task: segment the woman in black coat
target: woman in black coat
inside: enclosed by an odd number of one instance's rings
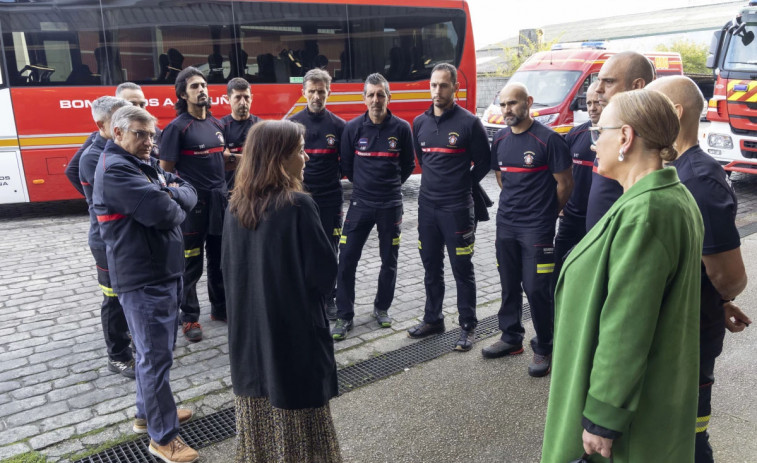
[[[338,392],[333,346],[324,309],[326,299],[333,289],[337,270],[336,256],[321,225],[315,203],[308,194],[302,192],[303,169],[308,157],[304,150],[304,127],[289,121],[263,121],[250,128],[236,175],[235,185],[224,222],[222,260],[227,305],[232,384],[235,395],[237,434],[236,462],[341,462],[341,457],[328,403]]]

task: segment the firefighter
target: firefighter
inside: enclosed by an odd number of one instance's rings
[[[388,108],[391,96],[388,82],[381,74],[375,73],[368,76],[364,85],[364,102],[369,110],[346,124],[341,143],[342,171],[353,184],[353,190],[340,241],[336,304],[337,308],[337,320],[331,332],[334,340],[343,340],[353,325],[355,292],[355,273],[362,249],[371,230],[376,226],[378,232],[381,263],[377,292],[374,302],[373,315],[381,327],[391,327],[391,320],[387,313],[393,300],[397,271],[397,263],[403,212],[401,186],[411,174],[415,166],[412,136],[409,124],[391,113]]]
[[[571,170],[572,161],[566,143],[560,135],[533,119],[530,113],[533,100],[524,84],[513,83],[505,86],[500,93],[500,104],[507,127],[496,133],[492,146],[492,169],[496,170],[501,191],[497,216],[496,243],[496,256],[502,289],[502,303],[498,313],[499,327],[502,331],[501,339],[482,351],[484,358],[494,358],[523,353],[522,287],[525,291],[529,302],[536,335],[531,341],[534,356],[528,369],[529,375],[536,377],[548,375],[551,364],[553,325],[552,276],[555,264],[553,242],[556,221],[558,214],[569,198],[573,185]]]
[[[342,135],[346,122],[325,108],[330,92],[331,77],[325,70],[313,69],[305,73],[302,92],[307,101],[306,109],[292,116],[291,120],[304,125],[306,129],[305,142],[305,149],[310,159],[305,165],[304,178],[305,188],[312,196],[318,206],[320,221],[336,252],[342,229],[342,205],[343,201],[339,160]],[[329,320],[336,320],[335,290],[326,302],[326,313]]]
[[[227,94],[232,111],[229,115],[222,118],[224,140],[226,141],[225,164],[227,188],[231,191],[234,185],[234,178],[238,161],[237,157],[242,153],[242,149],[249,130],[253,125],[262,119],[250,112],[251,104],[253,99],[248,81],[242,78],[237,77],[230,80],[227,85]]]
[[[225,174],[225,143],[222,124],[210,114],[211,101],[207,91],[207,83],[201,71],[193,67],[187,67],[178,74],[175,83],[177,116],[163,131],[160,144],[161,166],[164,170],[177,173],[197,190],[198,200],[194,209],[188,215],[182,226],[186,264],[183,280],[184,286],[181,304],[181,318],[183,335],[192,343],[202,340],[202,328],[199,322],[200,309],[196,286],[203,272],[203,254],[207,252],[207,277],[208,291],[211,307],[211,319],[226,321],[225,295],[220,264],[221,241],[223,217],[227,202],[227,188]]]
[[[455,345],[455,350],[467,351],[472,348],[477,323],[476,312],[476,285],[472,259],[475,239],[475,220],[472,185],[479,182],[488,173],[491,154],[485,129],[477,117],[455,103],[455,96],[459,86],[456,67],[443,62],[433,68],[430,81],[430,91],[433,102],[428,110],[414,119],[413,136],[416,154],[423,171],[419,196],[418,215],[419,251],[425,271],[426,304],[422,322],[408,331],[409,338],[420,338],[445,331],[442,309],[445,289],[443,264],[445,246],[457,287],[457,302],[461,335]]]

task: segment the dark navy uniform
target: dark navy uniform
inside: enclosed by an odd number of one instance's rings
[[[223,154],[225,143],[222,123],[210,115],[204,120],[196,119],[188,113],[183,113],[175,119],[163,130],[160,149],[161,160],[175,162],[177,174],[192,185],[197,190],[198,202],[182,225],[186,263],[184,275],[184,292],[181,305],[181,322],[195,322],[199,321],[200,307],[195,286],[202,275],[203,255],[203,244],[207,253],[207,271],[208,293],[211,305],[211,315],[218,319],[226,320],[225,296],[220,261],[223,216],[227,203],[227,189]]]
[[[78,171],[81,186],[87,202],[90,216],[90,227],[88,237],[88,243],[92,254],[95,260],[98,282],[103,295],[103,300],[101,304],[101,320],[104,336],[109,358],[114,361],[127,362],[132,361],[128,324],[121,305],[115,292],[112,287],[109,274],[105,243],[100,235],[99,225],[92,200],[95,172],[101,154],[106,144],[107,140],[97,133],[93,140],[80,156]]]
[[[717,161],[707,154],[697,145],[684,152],[680,157],[671,163],[677,170],[680,179],[693,195],[702,214],[705,232],[704,236],[703,255],[712,255],[740,248],[740,237],[735,224],[737,209],[737,198],[729,184],[724,170]],[[695,462],[700,463],[713,461],[712,450],[709,444],[707,432],[711,411],[710,403],[712,386],[714,382],[714,366],[716,357],[721,353],[725,334],[725,316],[719,294],[711,282],[703,264],[701,277],[700,324],[700,377],[698,415],[696,427],[696,445]]]
[[[598,161],[595,159],[593,167],[592,179],[587,206],[586,217],[586,231],[588,232],[604,215],[623,193],[623,188],[617,181],[603,176],[597,172]]]
[[[328,110],[324,110],[320,113],[312,113],[306,108],[289,119],[305,126],[306,130],[305,139],[305,149],[310,159],[305,165],[304,176],[304,184],[306,189],[312,196],[318,206],[321,223],[335,250],[337,249],[342,227],[342,205],[343,201],[341,181],[340,156],[339,152],[343,133],[346,122]]]
[[[375,224],[379,237],[380,258],[382,262],[374,306],[376,310],[388,310],[393,300],[397,270],[397,262],[402,220],[402,199],[401,186],[411,174],[415,166],[412,136],[409,124],[388,112],[383,122],[377,125],[372,122],[367,113],[346,123],[341,143],[342,171],[353,184],[352,197],[340,239],[339,262],[337,284],[337,317],[349,321],[354,317],[355,273],[362,249],[370,232]]]
[[[573,164],[572,173],[574,185],[571,195],[563,210],[563,214],[559,219],[559,225],[555,240],[555,271],[553,275],[555,280],[559,274],[566,255],[586,234],[586,211],[592,180],[592,172],[596,155],[592,148],[591,136],[588,129],[592,126],[591,120],[571,129],[565,139],[568,144]]]
[[[502,303],[498,315],[503,342],[521,346],[525,330],[522,325],[522,287],[525,291],[530,305],[536,336],[530,343],[534,352],[541,355],[551,355],[553,330],[552,279],[554,268],[554,252],[553,243],[555,224],[558,215],[557,182],[553,175],[570,168],[572,163],[567,144],[560,135],[535,120],[529,129],[519,134],[513,134],[510,127],[501,130],[495,135],[492,147],[492,169],[500,171],[503,185],[499,200],[497,219],[496,254],[502,289]]]
[[[424,321],[431,324],[439,323],[443,318],[442,310],[445,289],[443,268],[444,248],[446,246],[457,288],[457,302],[460,325],[469,330],[476,327],[476,292],[474,268],[472,261],[475,239],[474,211],[471,185],[480,181],[488,173],[491,154],[486,133],[480,120],[468,111],[455,104],[440,117],[435,117],[433,105],[424,113],[415,118],[413,125],[413,134],[416,154],[423,171],[419,196],[418,228],[419,238],[418,247],[425,271],[426,299]]]
[[[228,115],[222,118],[220,122],[223,126],[223,134],[225,143],[230,153],[240,156],[249,130],[253,125],[261,120],[258,116],[250,114],[248,119],[239,121],[234,119],[232,115]],[[225,176],[228,190],[231,191],[233,189],[236,170],[225,171]],[[240,161],[237,158],[237,163]]]
[[[64,172],[72,186],[81,194],[84,196],[84,191],[80,181],[79,166],[81,157],[86,150],[94,141],[99,132],[95,131],[90,134],[82,145],[70,160]]]
[[[175,403],[169,382],[169,372],[173,359],[172,348],[175,341],[179,299],[181,291],[181,277],[184,270],[183,243],[180,225],[198,200],[194,188],[184,180],[162,170],[154,158],[144,162],[127,152],[112,141],[108,141],[96,169],[93,196],[93,205],[100,227],[100,233],[106,246],[112,284],[124,309],[136,348],[136,418],[147,419],[149,436],[161,446],[169,442],[178,434],[179,426]],[[174,182],[179,186],[167,186]]]

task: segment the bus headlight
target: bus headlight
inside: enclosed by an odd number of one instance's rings
[[[549,125],[553,123],[557,118],[558,114],[557,113],[553,114],[536,116],[533,118],[544,125]]]
[[[709,146],[715,148],[726,149],[730,150],[734,147],[732,139],[729,135],[717,134],[709,134],[707,141]]]

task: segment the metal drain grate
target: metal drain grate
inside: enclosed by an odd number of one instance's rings
[[[460,327],[432,337],[344,368],[338,371],[339,393],[345,393],[403,371],[407,368],[432,360],[450,352],[459,335]],[[236,434],[234,408],[230,408],[189,422],[181,426],[181,435],[190,447],[199,449],[227,439]],[[77,460],[73,463],[150,463],[159,462],[148,452],[149,437],[144,437],[139,439],[123,443],[94,455]],[[499,330],[497,316],[493,315],[480,320],[476,332],[476,341],[491,336]],[[530,320],[530,306],[526,303],[523,307],[523,320]]]

